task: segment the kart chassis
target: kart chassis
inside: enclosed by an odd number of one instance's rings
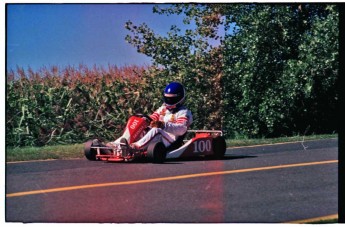
[[[167,159],[182,158],[180,157],[212,156],[218,159],[223,157],[226,149],[226,145],[223,136],[223,132],[219,130],[187,130],[187,133],[172,144],[166,148],[162,142],[151,143],[147,150],[139,150],[134,152],[130,152],[126,150],[122,150],[115,147],[108,146],[101,144],[94,144],[94,141],[88,141],[85,145],[85,156],[90,160],[99,160],[111,162],[127,162],[136,159],[147,158],[154,163],[162,163]],[[188,140],[184,140],[187,134],[189,134],[194,132],[195,136]]]

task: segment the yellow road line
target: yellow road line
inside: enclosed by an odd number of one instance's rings
[[[338,214],[335,214],[331,215],[325,216],[313,218],[301,220],[291,221],[292,222],[287,222],[285,223],[294,224],[302,224],[307,223],[318,222],[327,220],[338,219]]]
[[[155,178],[140,180],[126,181],[95,184],[84,185],[65,187],[47,189],[39,190],[28,191],[13,193],[6,194],[7,198],[11,197],[28,196],[26,195],[42,194],[65,191],[86,189],[93,188],[114,186],[127,185],[140,184],[158,182],[165,181],[169,181],[183,179],[212,176],[219,175],[226,175],[238,173],[242,173],[249,172],[270,170],[277,169],[281,169],[295,167],[307,166],[327,164],[338,163],[338,160],[331,160],[327,161],[313,162],[304,163],[288,164],[284,165],[272,166],[253,168],[234,170],[223,171],[192,174],[173,176],[169,177]]]

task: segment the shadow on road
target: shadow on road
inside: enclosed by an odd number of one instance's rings
[[[224,158],[220,159],[214,159],[210,157],[198,157],[186,158],[182,158],[166,160],[163,164],[184,164],[183,162],[203,161],[224,161],[236,159],[253,158],[257,157],[258,156],[250,155],[226,155]]]
[[[250,158],[255,158],[258,156],[250,155],[226,155],[228,156],[224,157],[224,159],[231,159],[229,160],[233,159],[237,159]]]
[[[224,158],[220,159],[215,159],[211,157],[196,157],[182,158],[168,159],[163,163],[156,163],[159,164],[163,165],[166,164],[185,164],[185,162],[204,161],[211,161],[209,162],[216,161],[226,161],[236,159],[255,158],[258,156],[250,155],[226,155]],[[130,162],[123,162],[121,163],[130,164],[136,164],[151,163],[151,162],[144,158],[142,159],[136,159]],[[110,163],[112,162],[110,161],[106,161]]]

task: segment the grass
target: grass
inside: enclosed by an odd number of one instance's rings
[[[75,144],[71,145],[61,145],[38,147],[24,147],[16,148],[6,147],[6,162],[23,161],[39,160],[56,159],[63,159],[84,158],[83,147],[85,146],[82,144]],[[298,142],[302,141],[322,139],[337,138],[337,134],[325,135],[299,136],[289,137],[285,137],[269,139],[231,139],[226,141],[228,147],[247,146],[265,144],[270,144],[286,142]]]
[[[84,157],[83,150],[84,144],[74,144],[72,145],[57,145],[53,146],[35,147],[30,147],[10,148],[6,148],[6,162],[21,161],[39,160],[56,159],[63,159],[82,158]]]
[[[272,138],[266,139],[268,138],[256,139],[241,139],[243,138],[237,139],[230,139],[226,140],[227,144],[228,147],[247,146],[257,145],[272,144],[280,143],[293,142],[299,142],[311,140],[328,139],[332,138],[336,138],[339,136],[336,134],[323,134],[325,135],[320,135],[300,136],[286,137]]]

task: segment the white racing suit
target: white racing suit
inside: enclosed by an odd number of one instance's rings
[[[180,107],[176,110],[172,111],[168,109],[163,105],[150,116],[154,121],[161,121],[165,124],[163,129],[159,128],[154,128],[150,129],[146,135],[136,142],[131,145],[138,149],[147,149],[147,148],[151,141],[162,141],[166,147],[170,146],[173,142],[177,140],[178,137],[184,135],[189,127],[193,121],[192,115],[190,110],[183,106]]]

